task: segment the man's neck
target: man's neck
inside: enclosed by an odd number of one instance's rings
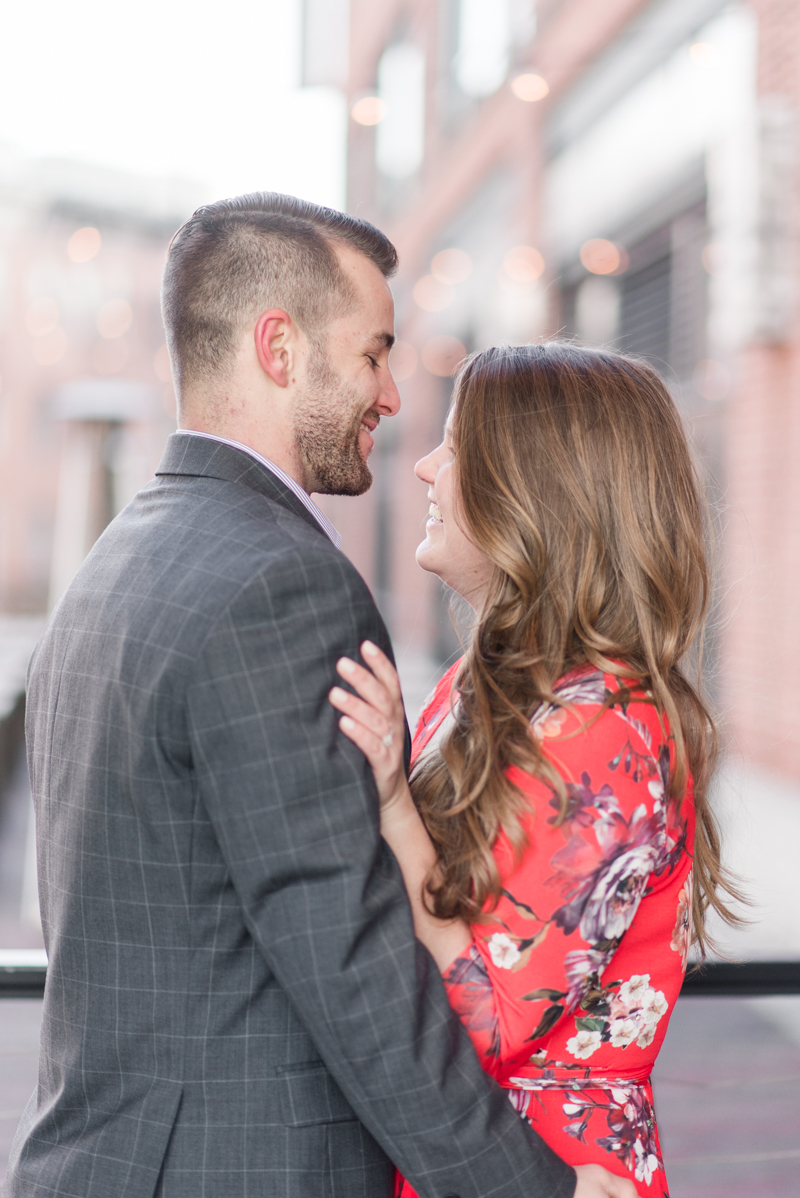
[[[264,430],[250,421],[210,420],[190,411],[181,413],[178,422],[179,429],[189,432],[194,431],[247,447],[277,466],[308,493],[305,476],[295,447],[291,439],[275,434],[281,431],[276,429]]]

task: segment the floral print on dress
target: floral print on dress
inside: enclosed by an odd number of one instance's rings
[[[659,812],[649,813],[644,805],[638,806],[629,820],[625,820],[613,791],[606,783],[594,794],[589,773],[583,772],[581,787],[570,787],[570,796],[578,805],[572,818],[585,812],[592,817],[577,820],[577,827],[567,844],[550,860],[556,871],[549,882],[568,900],[554,913],[553,919],[567,934],[579,928],[582,939],[591,944],[620,939],[632,921],[649,879],[665,853],[666,841],[664,825]]]
[[[692,899],[693,875],[691,869],[678,896],[678,905],[675,926],[673,930],[670,946],[672,950],[680,954],[682,970],[685,972],[692,939]]]
[[[604,1043],[609,1042],[615,1048],[625,1049],[635,1042],[639,1048],[647,1048],[654,1038],[656,1026],[668,1009],[668,1004],[663,992],[650,986],[650,975],[633,975],[626,983],[613,982],[590,992],[590,997],[581,1003],[581,1008],[589,1013],[575,1017],[576,1035],[567,1041],[567,1051],[579,1059],[586,1059]]]
[[[595,1162],[634,1181],[638,1194],[658,1198],[668,1194],[652,1102],[650,1073],[682,984],[691,938],[691,855],[695,831],[691,785],[679,804],[669,795],[674,748],[668,727],[648,694],[621,689],[616,677],[588,668],[571,672],[553,688],[559,703],[543,705],[532,717],[530,728],[564,781],[568,806],[563,819],[561,798],[543,782],[514,767],[507,774],[531,806],[523,824],[528,842],[520,852],[502,832],[493,848],[501,886],[500,897],[472,927],[473,943],[449,968],[444,979],[450,1001],[465,1026],[486,1069],[506,1089],[515,1108],[559,1155],[573,1165]],[[415,736],[414,753],[438,750],[442,725],[452,710],[455,666],[440,684]],[[406,1185],[402,1198],[415,1198]]]
[[[509,1092],[512,1104],[520,1115],[530,1118],[532,1101],[536,1099],[541,1091],[566,1091],[560,1108],[569,1121],[560,1129],[568,1136],[586,1145],[586,1132],[596,1121],[594,1116],[605,1116],[605,1128],[609,1133],[598,1138],[597,1143],[607,1151],[612,1152],[626,1169],[633,1173],[636,1180],[650,1186],[657,1171],[664,1168],[657,1137],[654,1107],[645,1086],[622,1078],[573,1079],[566,1082],[556,1078],[543,1078],[534,1083],[528,1078],[519,1077],[510,1079],[520,1087]]]
[[[444,979],[450,986],[458,987],[460,1003],[459,1013],[463,1022],[475,1032],[488,1032],[490,1039],[487,1051],[490,1056],[498,1056],[500,1049],[499,1026],[493,987],[483,959],[474,944],[453,963]]]

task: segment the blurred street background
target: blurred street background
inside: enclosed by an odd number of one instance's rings
[[[372,588],[394,634],[411,720],[441,670],[459,652],[446,593],[413,563],[429,505],[412,465],[439,440],[455,366],[467,351],[494,343],[566,337],[646,356],[666,379],[690,429],[714,516],[717,591],[704,671],[723,732],[724,757],[715,792],[726,856],[752,898],[751,923],[736,935],[720,930],[720,952],[741,961],[800,960],[800,260],[800,4],[791,0],[230,0],[223,10],[177,0],[142,0],[135,11],[86,0],[1,8],[4,67],[0,77],[0,968],[4,951],[40,948],[32,814],[22,743],[25,666],[44,620],[99,533],[153,472],[176,413],[159,311],[159,276],[173,231],[203,202],[248,190],[282,190],[359,214],[382,227],[398,246],[396,376],[404,408],[377,433],[373,490],[359,499],[324,499],[347,552]],[[657,1067],[656,1096],[672,1198],[784,1198],[800,1194],[800,997],[681,999]],[[18,1116],[35,1082],[38,1001],[0,999],[0,1178]]]

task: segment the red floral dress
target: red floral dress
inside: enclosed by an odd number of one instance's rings
[[[529,798],[528,845],[518,862],[504,833],[493,847],[504,889],[487,923],[472,925],[473,943],[451,965],[444,979],[451,1002],[468,1031],[484,1067],[507,1092],[514,1107],[564,1160],[573,1165],[595,1162],[634,1181],[638,1194],[658,1198],[668,1194],[655,1119],[650,1074],[683,980],[691,935],[691,900],[694,809],[690,787],[679,809],[666,800],[672,741],[654,706],[642,699],[600,710],[609,693],[619,690],[616,678],[587,667],[564,676],[554,690],[570,708],[549,707],[536,713],[531,726],[566,783],[570,809],[564,823],[556,824],[559,801],[545,784],[513,767],[508,775]],[[452,719],[451,698],[456,664],[441,681],[417,726],[412,758],[434,748]],[[409,1184],[398,1178],[397,1195],[416,1198]]]

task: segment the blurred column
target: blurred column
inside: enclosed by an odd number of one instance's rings
[[[54,397],[54,417],[63,423],[58,493],[50,580],[49,607],[53,607],[69,584],[94,543],[136,488],[130,486],[130,453],[126,453],[129,427],[148,419],[152,414],[156,398],[152,388],[136,383],[119,380],[86,380],[69,383],[59,388]]]

